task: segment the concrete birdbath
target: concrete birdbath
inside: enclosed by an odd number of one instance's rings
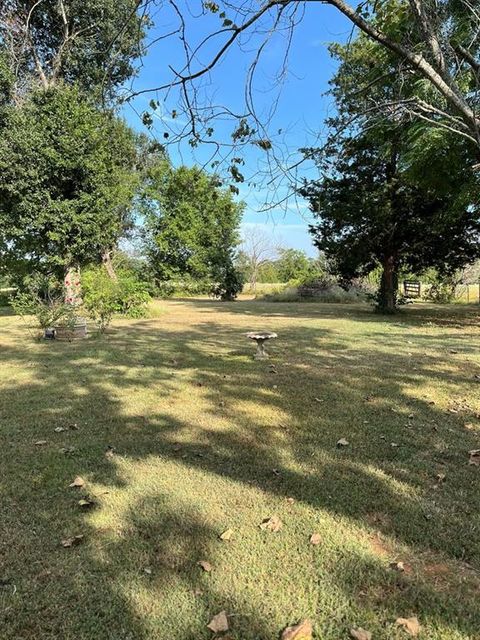
[[[264,359],[269,357],[264,345],[268,340],[272,339],[277,338],[277,334],[272,332],[261,331],[259,332],[250,332],[246,334],[249,339],[255,340],[257,345],[257,349],[254,358],[257,359]]]

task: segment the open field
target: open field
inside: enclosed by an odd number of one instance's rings
[[[234,640],[275,640],[285,626],[312,617],[317,640],[348,639],[350,627],[359,626],[372,632],[374,640],[409,638],[394,620],[417,615],[424,640],[479,640],[480,632],[480,466],[469,464],[469,450],[480,448],[480,331],[477,307],[412,305],[395,318],[379,318],[360,305],[279,304],[256,301],[221,303],[204,299],[156,303],[152,319],[115,321],[108,336],[75,343],[35,342],[19,319],[8,314],[0,318],[0,492],[0,638],[6,640],[201,640],[215,637],[206,626],[215,613],[226,610]],[[254,328],[279,332],[268,361],[253,361],[254,346],[243,335]],[[278,533],[260,529],[259,523],[276,514],[284,525]],[[83,534],[79,544],[64,549],[60,541]],[[84,488],[68,487],[76,476],[84,478]],[[77,504],[84,495],[95,503],[88,509]],[[230,542],[218,539],[227,528],[233,531]],[[393,570],[389,563],[403,561],[404,572]],[[212,572],[204,572],[196,563],[209,561]],[[313,533],[319,534],[320,545],[308,543]],[[335,444],[343,437],[350,443],[340,449]]]

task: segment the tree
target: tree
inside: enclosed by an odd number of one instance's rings
[[[158,282],[187,277],[197,280],[205,280],[220,286],[224,297],[232,297],[224,291],[231,291],[234,283],[233,252],[238,242],[238,231],[244,204],[235,203],[231,192],[222,188],[220,180],[197,167],[190,168],[183,166],[176,169],[163,157],[147,169],[142,197],[142,208],[145,219],[145,249],[152,269]],[[227,280],[231,286],[226,287]]]
[[[4,46],[14,80],[14,96],[17,102],[22,100],[26,92],[39,85],[46,89],[56,86],[61,82],[77,85],[92,96],[112,98],[114,94],[134,72],[133,62],[142,54],[142,41],[148,21],[145,16],[147,1],[139,0],[15,0],[4,0],[0,7],[0,41]]]
[[[316,181],[306,182],[301,192],[309,201],[317,223],[310,227],[316,244],[326,255],[340,275],[347,281],[359,276],[367,275],[381,264],[382,274],[378,300],[378,309],[388,313],[395,312],[398,286],[398,275],[402,268],[418,273],[428,267],[436,266],[442,273],[450,273],[479,257],[480,209],[472,204],[465,190],[461,199],[447,195],[439,196],[434,190],[412,178],[404,168],[403,159],[407,148],[403,126],[394,128],[366,131],[354,138],[349,137],[331,143],[329,158],[332,167],[328,172],[323,156],[318,160],[323,177]]]
[[[380,263],[382,275],[378,301],[380,309],[391,312],[395,309],[398,275],[401,268],[418,271],[434,266],[444,273],[451,273],[477,256],[479,214],[476,193],[479,183],[470,163],[471,149],[464,139],[445,129],[430,129],[411,119],[407,113],[386,114],[379,110],[365,117],[369,104],[392,104],[419,96],[424,89],[411,75],[398,70],[396,57],[360,33],[348,46],[332,46],[332,52],[341,63],[330,84],[336,104],[336,115],[328,121],[331,133],[327,144],[322,151],[304,149],[305,156],[315,159],[323,175],[320,180],[307,183],[301,191],[309,200],[319,222],[311,227],[317,244],[336,265],[337,271],[347,280],[367,273]],[[397,28],[408,29],[407,17],[400,16]],[[358,91],[363,81],[369,86],[368,92]]]
[[[275,263],[280,282],[287,282],[291,280],[304,280],[314,275],[315,268],[314,261],[308,258],[305,252],[301,250],[290,248],[286,248],[280,247],[278,251],[279,256]]]
[[[269,235],[260,227],[257,226],[255,227],[248,227],[244,229],[242,238],[240,259],[243,264],[243,269],[245,276],[249,281],[252,291],[255,292],[261,269],[268,264],[276,254],[276,250]]]
[[[100,111],[76,88],[59,87],[34,93],[21,107],[7,109],[6,122],[0,142],[0,254],[2,263],[9,272],[19,275],[33,272],[54,273],[61,279],[69,268],[100,260],[102,255],[114,248],[130,222],[130,209],[136,186],[134,136],[125,124],[110,113]]]

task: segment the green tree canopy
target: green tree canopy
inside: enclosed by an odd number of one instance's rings
[[[305,252],[301,250],[292,248],[282,248],[278,248],[278,257],[275,264],[280,282],[287,282],[291,280],[304,280],[314,275],[314,261],[308,258]]]
[[[383,130],[381,137],[371,131],[355,138],[346,138],[330,148],[330,160],[335,168],[318,180],[307,182],[300,193],[308,199],[317,222],[310,227],[317,247],[324,252],[336,271],[346,280],[367,274],[381,264],[383,270],[380,305],[383,310],[391,311],[395,310],[398,273],[402,267],[416,274],[433,265],[443,272],[450,272],[465,265],[480,255],[480,210],[473,204],[445,194],[441,195],[402,170],[402,156],[404,149],[401,126],[394,137],[393,129],[388,137]]]
[[[331,49],[341,64],[331,82],[331,93],[335,98],[337,113],[329,122],[332,134],[323,150],[304,150],[305,154],[317,163],[321,178],[305,184],[301,192],[309,201],[317,222],[311,228],[317,245],[327,256],[346,280],[369,273],[379,264],[383,270],[379,302],[381,308],[390,311],[395,309],[398,272],[403,267],[415,273],[432,266],[444,272],[450,272],[474,259],[479,251],[478,177],[472,167],[474,149],[467,140],[444,128],[432,128],[424,122],[412,119],[408,107],[411,101],[426,100],[431,87],[403,69],[396,55],[360,33],[348,46],[335,46]],[[400,38],[416,28],[409,11],[398,11],[394,18],[390,10],[387,27]],[[376,106],[388,104],[396,105],[389,115]],[[407,107],[402,110],[397,107],[403,102]],[[400,6],[396,0],[387,6]]]
[[[0,256],[5,269],[17,273],[39,271],[62,275],[68,267],[99,260],[103,252],[113,248],[129,223],[130,208],[136,186],[134,137],[124,123],[110,113],[99,111],[77,88],[57,87],[46,91],[37,92],[19,108],[8,108],[3,135],[0,140]]]
[[[233,253],[239,239],[238,230],[244,205],[235,202],[230,191],[222,189],[220,181],[197,167],[188,168],[184,166],[174,169],[165,158],[148,168],[142,201],[145,218],[145,248],[156,279],[162,281],[187,277],[215,282],[223,280],[226,270],[233,270]]]
[[[61,82],[77,85],[90,94],[111,98],[115,92],[134,72],[134,62],[141,55],[144,30],[149,23],[142,13],[142,2],[134,0],[51,0],[36,2],[29,0],[4,0],[0,5],[0,38],[9,54],[9,62],[15,76],[15,93],[20,97],[33,86],[41,85],[45,89],[50,88]]]

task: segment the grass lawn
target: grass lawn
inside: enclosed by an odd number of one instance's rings
[[[477,308],[412,306],[397,317],[382,319],[361,306],[194,300],[156,303],[152,319],[115,321],[108,337],[73,343],[36,342],[19,319],[7,314],[0,318],[0,639],[7,640],[201,640],[215,637],[205,625],[222,609],[229,615],[230,637],[236,640],[274,640],[284,627],[308,616],[313,620],[317,640],[348,639],[351,626],[372,631],[373,640],[409,638],[395,619],[418,616],[423,640],[480,639],[480,466],[469,465],[469,450],[480,448],[480,333]],[[278,332],[269,361],[253,361],[254,345],[243,335],[254,328]],[[259,523],[275,514],[284,524],[279,532],[260,529]],[[64,548],[60,541],[83,534],[80,544]],[[77,504],[84,495],[95,501],[90,509]],[[85,487],[69,488],[76,475],[84,479]],[[232,528],[231,541],[219,540],[220,533]],[[404,562],[403,573],[389,567],[393,562]],[[210,562],[212,570],[205,573],[197,562]],[[321,544],[309,544],[313,533],[319,534]],[[342,437],[350,443],[343,448],[335,445]]]

